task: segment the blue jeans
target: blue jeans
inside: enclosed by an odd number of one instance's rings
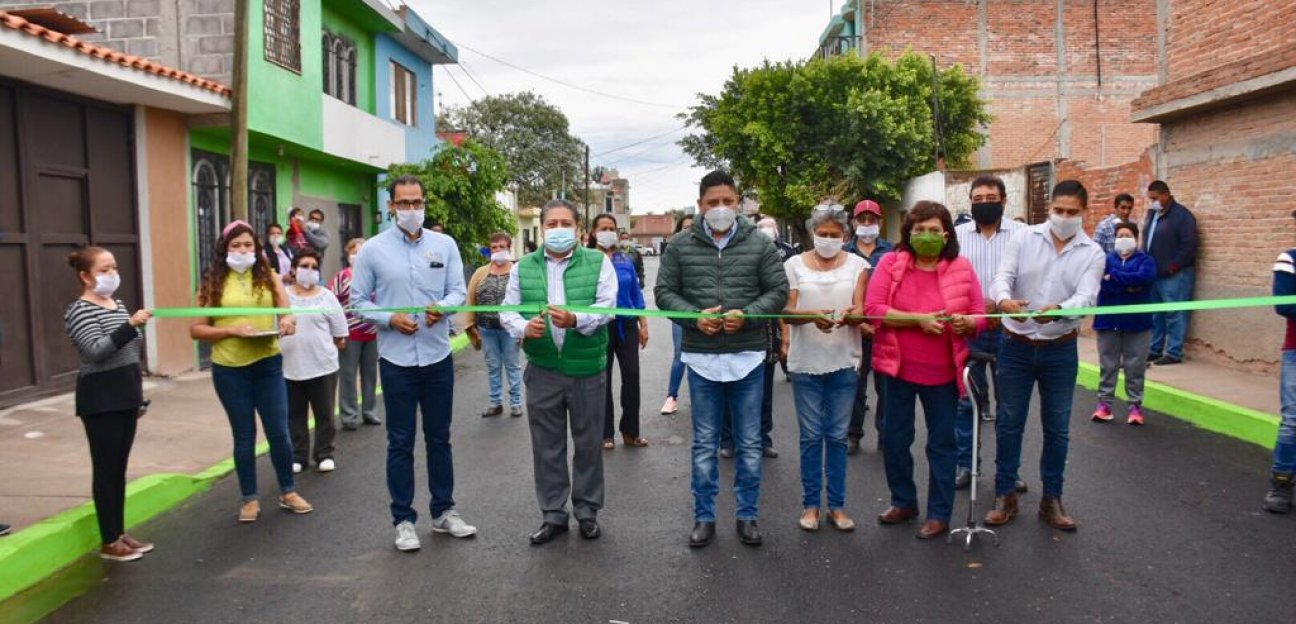
[[[672,323],[673,353],[673,357],[669,377],[668,391],[667,396],[673,398],[678,398],[681,384],[683,380],[686,367],[681,361],[682,347],[683,328],[677,324]]]
[[[430,512],[435,519],[454,507],[453,493],[454,481],[450,428],[452,416],[454,381],[453,356],[448,356],[440,362],[422,367],[398,366],[384,359],[380,360],[380,377],[383,388],[388,442],[387,463],[387,483],[391,500],[393,526],[403,521],[417,522],[417,514],[412,507],[415,489],[413,452],[417,434],[417,411],[421,407],[431,503]]]
[[[959,399],[958,413],[955,430],[958,449],[958,468],[971,469],[974,451],[972,444],[974,418],[971,400],[971,389],[968,389],[968,395]],[[989,412],[991,392],[997,393],[999,388],[997,378],[992,386],[988,385],[987,364],[983,362],[969,362],[972,380],[981,393],[981,401],[978,406],[983,416]],[[970,351],[998,355],[1003,342],[1003,336],[1001,327],[986,331],[968,342]],[[979,449],[976,449],[977,460],[980,464]],[[1001,403],[996,400],[996,408],[1001,409]]]
[[[519,358],[520,349],[517,341],[510,336],[507,330],[479,327],[478,331],[481,338],[484,355],[488,370],[489,388],[489,397],[491,405],[502,405],[502,392],[503,376],[506,371],[508,377],[510,405],[520,407],[522,403],[522,371]]]
[[[292,469],[293,451],[288,422],[287,389],[283,374],[281,355],[275,355],[246,366],[230,367],[212,364],[212,377],[215,390],[230,422],[234,444],[233,457],[243,501],[255,500],[258,494],[256,470],[256,414],[260,414],[263,429],[270,448],[270,456],[281,492],[288,493],[296,490]]]
[[[763,392],[762,384],[763,366],[758,366],[743,379],[731,382],[716,382],[708,380],[690,369],[688,377],[693,423],[692,470],[691,488],[695,501],[695,520],[701,522],[715,522],[715,498],[719,489],[719,480],[717,456],[721,429],[727,409],[734,414],[734,432],[737,440],[735,481],[736,515],[739,520],[757,520],[762,464],[759,410]]]
[[[1296,473],[1296,349],[1283,351],[1280,381],[1281,416],[1277,441],[1274,451],[1273,473]]]
[[[820,507],[826,472],[828,506],[830,510],[841,510],[845,504],[847,452],[847,432],[860,374],[855,369],[848,368],[825,374],[790,373],[800,432],[800,465],[803,490],[803,509],[816,509]]]
[[[1164,355],[1177,359],[1182,359],[1185,339],[1189,323],[1189,311],[1154,313],[1152,341],[1150,348],[1150,355]],[[1153,283],[1151,297],[1152,303],[1175,302],[1184,302],[1192,299],[1195,279],[1195,267],[1188,267],[1171,276],[1160,278]]]
[[[921,400],[927,431],[926,453],[929,467],[927,519],[949,523],[954,503],[956,459],[957,451],[954,430],[958,400],[957,384],[953,382],[938,386],[919,385],[893,377],[884,377],[884,395],[886,403],[886,417],[884,423],[883,445],[886,476],[891,493],[891,506],[903,509],[918,509],[917,491],[913,478],[913,458],[910,450],[915,437],[916,403]]]
[[[1040,413],[1044,436],[1040,468],[1045,496],[1061,497],[1069,443],[1069,424],[1078,369],[1078,352],[1075,340],[1059,344],[1034,346],[1008,339],[1003,342],[999,358],[999,377],[1002,401],[996,426],[997,448],[995,488],[998,496],[1013,492],[1021,462],[1022,441],[1033,389],[1038,382],[1040,396]]]
[[[771,362],[763,363],[762,397],[760,409],[760,435],[762,448],[772,448],[772,405],[773,383],[777,373],[778,364]],[[721,448],[732,450],[734,446],[732,434],[732,424],[733,418],[731,412],[726,412],[720,439]]]

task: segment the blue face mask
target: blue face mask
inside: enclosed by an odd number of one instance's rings
[[[545,231],[545,247],[550,251],[557,253],[564,253],[570,250],[576,246],[577,242],[574,228],[552,228]]]

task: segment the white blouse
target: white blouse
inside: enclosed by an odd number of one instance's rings
[[[826,374],[849,368],[858,368],[862,353],[861,336],[857,327],[847,325],[836,328],[825,334],[812,323],[789,326],[790,336],[787,364],[789,373]],[[869,262],[854,254],[844,254],[847,260],[838,267],[828,271],[810,269],[799,254],[784,263],[790,289],[798,293],[796,308],[802,310],[840,310],[851,307],[854,303],[855,288],[861,273],[870,268]]]

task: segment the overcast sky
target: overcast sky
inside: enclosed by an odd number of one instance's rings
[[[573,133],[591,146],[591,165],[615,166],[631,182],[631,203],[634,213],[658,212],[683,206],[696,200],[696,183],[705,172],[695,168],[675,143],[682,131],[606,155],[599,154],[682,127],[674,115],[695,102],[697,92],[717,93],[735,65],[754,66],[766,58],[773,60],[808,57],[830,17],[830,5],[840,6],[840,0],[585,0],[407,0],[433,27],[459,46],[460,65],[436,69],[435,84],[443,105],[458,105],[484,95],[533,90],[561,108],[570,120]],[[582,92],[511,68],[467,48],[564,82],[645,103],[635,103]]]

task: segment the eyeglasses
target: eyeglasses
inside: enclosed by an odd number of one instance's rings
[[[399,209],[419,209],[425,207],[426,203],[423,199],[418,199],[416,200],[401,200],[391,202]]]

